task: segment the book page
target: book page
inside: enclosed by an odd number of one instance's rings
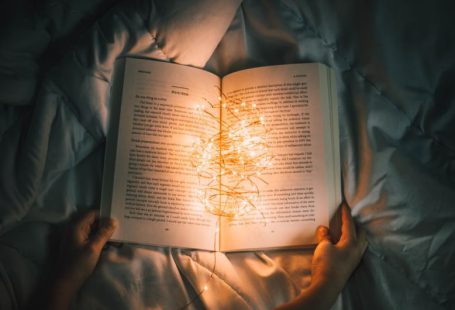
[[[205,212],[196,198],[195,189],[198,184],[197,174],[191,163],[191,148],[195,139],[205,135],[216,134],[218,127],[218,121],[200,114],[196,108],[203,100],[214,101],[218,100],[220,81],[217,76],[199,69],[168,63],[140,59],[126,58],[125,63],[122,95],[120,108],[113,107],[112,111],[119,110],[118,127],[109,132],[118,132],[116,137],[108,136],[107,151],[112,150],[112,144],[117,143],[114,167],[105,167],[113,177],[111,191],[103,189],[102,210],[110,210],[110,215],[119,221],[119,226],[113,236],[113,240],[165,246],[213,250],[217,238],[215,233],[217,218]],[[111,204],[105,192],[111,192]],[[106,154],[106,162],[113,154]]]
[[[264,117],[266,126],[271,130],[268,136],[269,152],[274,156],[271,167],[260,176],[269,184],[259,181],[255,181],[260,191],[259,198],[255,203],[255,210],[241,217],[230,219],[225,217],[221,224],[220,249],[225,251],[303,246],[315,244],[315,230],[320,225],[329,225],[329,217],[340,201],[338,151],[338,130],[336,105],[332,106],[334,80],[329,78],[328,68],[318,64],[297,64],[266,67],[244,70],[226,76],[222,81],[223,94],[232,99],[244,101],[246,105],[253,103]]]

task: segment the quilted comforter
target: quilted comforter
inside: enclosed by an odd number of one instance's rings
[[[367,231],[369,247],[362,261],[335,304],[333,309],[455,309],[455,5],[450,1],[333,1],[279,0],[169,1],[147,0],[121,1],[108,0],[86,1],[23,1],[1,4],[0,57],[0,309],[21,308],[52,267],[60,228],[73,212],[99,206],[106,131],[110,109],[109,90],[115,59],[120,56],[140,56],[200,67],[222,75],[243,68],[298,62],[322,62],[333,68],[337,75],[338,84],[343,195],[351,207],[356,222]],[[225,254],[123,244],[106,248],[95,272],[73,303],[76,309],[179,309],[189,303],[187,309],[268,309],[291,299],[310,283],[311,250],[274,251]],[[197,296],[206,283],[209,290]]]

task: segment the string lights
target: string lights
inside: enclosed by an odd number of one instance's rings
[[[216,216],[239,217],[254,210],[259,211],[263,215],[257,204],[260,194],[258,182],[268,183],[262,178],[263,172],[272,165],[273,156],[270,155],[267,137],[270,131],[266,126],[265,118],[254,102],[249,103],[223,94],[215,104],[205,99],[202,103],[196,105],[196,110],[203,120],[203,115],[207,116],[218,124],[218,130],[214,135],[197,137],[193,143],[192,150],[191,163],[198,173],[199,185],[196,195],[206,210]],[[218,220],[214,240],[214,264],[208,280],[192,299],[180,309],[185,309],[209,290],[209,283],[215,275],[216,263],[216,241],[219,231]]]
[[[223,94],[214,105],[207,100],[196,106],[196,110],[215,120],[219,126],[218,132],[212,136],[206,137],[199,137],[193,142],[192,164],[198,175],[200,187],[197,191],[196,195],[206,210],[211,213],[218,216],[234,217],[243,215],[258,209],[257,202],[260,194],[258,182],[268,183],[261,176],[267,168],[271,166],[272,157],[269,153],[269,147],[267,143],[267,138],[269,131],[265,123],[265,118],[254,102],[248,102],[227,96]]]

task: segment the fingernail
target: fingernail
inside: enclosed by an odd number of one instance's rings
[[[118,226],[118,220],[113,218],[111,218],[110,221],[110,226],[113,228],[117,228]]]
[[[109,229],[115,229],[117,226],[117,220],[110,218],[105,218],[101,220],[100,226]]]

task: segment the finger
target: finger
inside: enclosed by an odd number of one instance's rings
[[[316,235],[317,242],[318,244],[321,242],[325,240],[331,242],[331,239],[328,228],[324,226],[320,226],[317,228]]]
[[[117,221],[114,219],[104,219],[101,223],[99,228],[98,229],[94,234],[91,240],[90,241],[91,245],[95,247],[98,252],[100,252],[103,247],[110,238],[114,232],[117,226]]]
[[[75,241],[79,243],[87,242],[86,241],[90,233],[92,225],[94,224],[97,219],[98,215],[97,211],[95,210],[91,210],[86,213],[82,215],[79,219],[77,219],[74,225],[74,233]]]
[[[368,241],[366,237],[366,232],[364,229],[359,226],[359,228],[357,231],[357,240],[358,244],[357,245],[362,256],[368,246]]]
[[[343,203],[341,207],[342,219],[341,236],[340,240],[344,241],[345,242],[350,242],[356,239],[356,230],[354,222],[349,208],[346,203]]]

